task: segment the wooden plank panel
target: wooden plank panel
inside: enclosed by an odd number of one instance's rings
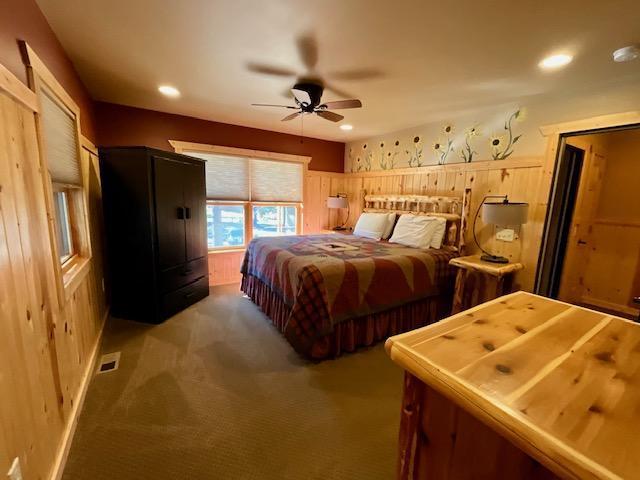
[[[19,455],[24,478],[49,478],[64,450],[64,442],[78,408],[71,405],[71,399],[78,399],[86,384],[85,380],[105,313],[95,308],[95,300],[89,290],[94,279],[92,270],[77,286],[74,319],[68,306],[58,308],[55,269],[58,260],[52,253],[45,203],[45,193],[34,113],[36,106],[16,100],[21,97],[6,91],[17,85],[5,79],[0,84],[0,211],[0,311],[3,333],[0,337],[0,390],[11,394],[0,397],[0,471],[7,471],[14,457]],[[70,321],[74,326],[71,340],[62,327]]]

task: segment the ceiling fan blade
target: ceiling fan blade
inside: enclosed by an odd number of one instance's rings
[[[343,100],[339,101],[327,102],[321,105],[320,104],[320,108],[329,109],[340,109],[361,108],[362,106],[361,100],[353,99],[351,100]]]
[[[383,72],[377,69],[371,68],[365,68],[361,69],[357,69],[345,71],[330,72],[329,77],[333,78],[337,80],[366,80],[379,78],[384,76]]]
[[[265,104],[259,104],[253,103],[252,106],[272,107],[276,107],[292,109],[298,109],[298,107],[285,105]]]
[[[292,120],[296,118],[300,115],[302,115],[302,111],[298,111],[283,118],[281,121],[288,121]]]
[[[310,34],[306,34],[297,38],[296,42],[299,54],[302,62],[309,71],[314,70],[318,60],[318,51],[317,42],[314,36]]]
[[[329,120],[333,122],[338,122],[344,119],[344,117],[343,116],[336,113],[324,110],[320,110],[315,112],[316,114],[325,119]]]
[[[248,70],[252,72],[257,73],[274,76],[285,77],[290,77],[298,75],[294,71],[286,68],[255,63],[250,62],[247,65]]]
[[[312,101],[310,96],[309,93],[303,90],[295,89],[291,89],[291,91],[297,101],[301,104],[311,105]]]

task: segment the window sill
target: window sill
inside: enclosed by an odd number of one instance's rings
[[[65,301],[68,301],[86,276],[90,270],[91,263],[89,257],[80,257],[72,261],[74,262],[65,272],[62,277]]]
[[[232,247],[234,248],[230,248],[212,249],[208,251],[208,254],[215,254],[236,253],[240,253],[245,251],[247,247]]]

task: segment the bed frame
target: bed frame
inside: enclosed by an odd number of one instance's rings
[[[365,194],[363,212],[384,213],[411,214],[442,217],[447,219],[447,232],[444,244],[458,249],[460,255],[466,255],[466,244],[465,240],[469,218],[469,209],[471,194],[471,188],[466,188],[461,196],[436,196],[389,194]]]

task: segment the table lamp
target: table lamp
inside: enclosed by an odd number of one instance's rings
[[[494,263],[507,263],[510,261],[505,257],[491,254],[482,248],[477,240],[475,227],[481,209],[483,223],[506,226],[524,225],[527,221],[528,213],[528,204],[521,202],[509,202],[507,195],[489,195],[484,197],[475,215],[473,226],[473,236],[476,244],[483,253],[481,260]],[[503,201],[495,202],[486,202],[491,198],[501,198]]]
[[[339,193],[335,196],[331,196],[327,197],[327,207],[330,209],[342,209],[347,208],[347,216],[343,224],[339,226],[334,227],[333,230],[338,231],[346,230],[346,224],[349,218],[350,212],[350,208],[348,200],[346,194],[341,194]]]

